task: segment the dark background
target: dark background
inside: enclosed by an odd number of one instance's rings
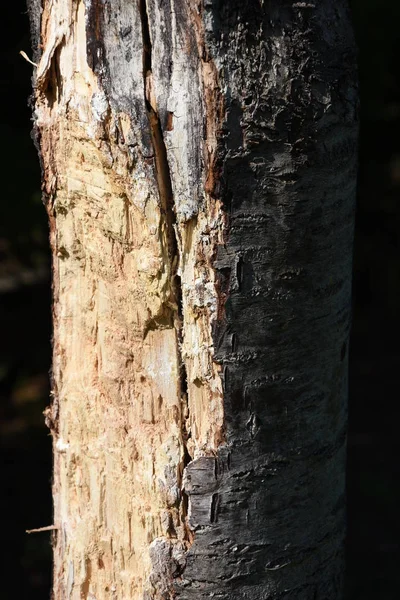
[[[399,0],[352,0],[353,18],[359,50],[361,101],[360,161],[354,268],[354,310],[350,359],[350,424],[348,454],[348,493],[347,600],[398,600],[400,596],[399,512],[400,488],[398,452],[398,426],[395,407],[399,392],[400,352],[399,348],[400,300],[400,4]],[[32,68],[18,53],[23,49],[30,55],[29,25],[24,0],[9,0],[3,8],[0,41],[0,132],[1,136],[0,265],[0,500],[2,556],[0,563],[0,600],[49,599],[51,563],[50,533],[26,535],[24,530],[49,525],[52,521],[51,491],[51,442],[42,414],[49,397],[48,373],[51,357],[50,287],[47,219],[40,197],[40,176],[37,155],[30,138],[31,112],[27,105]]]

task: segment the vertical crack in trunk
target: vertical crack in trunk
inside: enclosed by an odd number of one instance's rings
[[[182,481],[184,469],[192,459],[188,451],[187,442],[190,435],[187,429],[186,423],[189,417],[187,373],[181,350],[183,338],[183,326],[182,287],[179,271],[179,244],[178,246],[176,216],[172,186],[171,177],[161,123],[153,90],[152,75],[152,48],[146,0],[139,0],[139,8],[142,28],[143,50],[143,79],[145,104],[149,122],[150,132],[154,154],[156,178],[161,207],[161,217],[164,224],[168,258],[170,270],[172,300],[171,305],[175,306],[171,314],[171,319],[177,333],[177,347],[180,369],[181,419],[181,431],[183,450],[183,458],[180,465],[178,476],[178,482],[181,494],[181,502],[180,509],[186,541],[190,543],[192,535],[187,523],[188,498],[183,489]]]
[[[144,93],[145,104],[150,127],[150,131],[155,161],[157,183],[160,199],[162,216],[166,224],[168,243],[168,252],[171,265],[174,269],[174,261],[176,262],[178,258],[178,246],[174,227],[176,219],[175,220],[174,204],[170,172],[167,157],[167,153],[165,145],[160,121],[153,92],[152,79],[152,48],[150,36],[148,15],[146,5],[146,0],[139,0],[139,7],[142,27],[143,49],[143,71]],[[173,285],[174,288],[178,286]]]

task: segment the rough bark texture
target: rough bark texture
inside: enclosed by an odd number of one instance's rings
[[[54,262],[54,398],[46,416],[54,437],[55,599],[257,599],[337,600],[342,592],[347,369],[357,128],[353,40],[345,0],[289,3],[283,0],[203,0],[29,0],[34,44],[40,39],[41,57],[34,79],[36,135],[43,163],[43,192],[49,214]]]

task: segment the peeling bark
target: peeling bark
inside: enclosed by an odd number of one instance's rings
[[[354,48],[345,1],[323,0],[317,4],[279,1],[103,0],[29,0],[33,38],[38,64],[34,79],[35,129],[43,167],[43,193],[49,216],[53,257],[54,320],[53,401],[45,416],[54,438],[54,516],[58,531],[54,538],[54,599],[196,599],[204,598],[337,600],[342,592],[347,371],[357,130]]]

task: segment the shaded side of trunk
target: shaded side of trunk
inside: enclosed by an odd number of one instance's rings
[[[221,290],[226,290],[225,320],[214,328],[215,359],[222,364],[226,442],[216,458],[217,484],[200,496],[189,491],[191,504],[200,511],[206,502],[217,507],[213,526],[199,518],[201,527],[189,552],[185,576],[192,583],[183,590],[181,598],[205,598],[212,592],[219,598],[337,599],[342,593],[345,495],[345,449],[347,418],[347,356],[350,316],[351,274],[357,147],[355,56],[347,3],[240,2],[224,0],[205,6],[203,16],[207,46],[218,70],[220,88],[224,90],[225,116],[218,159],[224,206],[229,216],[229,241],[218,249],[215,265]],[[195,462],[185,470],[196,475]]]
[[[54,438],[55,567],[54,598],[159,598],[338,599],[341,587],[344,522],[344,462],[346,427],[347,349],[349,323],[356,152],[354,49],[345,2],[298,3],[224,0],[218,2],[53,0],[31,1],[32,24],[43,49],[35,76],[35,124],[43,165],[43,191],[50,218],[54,285],[54,399],[47,416]]]

